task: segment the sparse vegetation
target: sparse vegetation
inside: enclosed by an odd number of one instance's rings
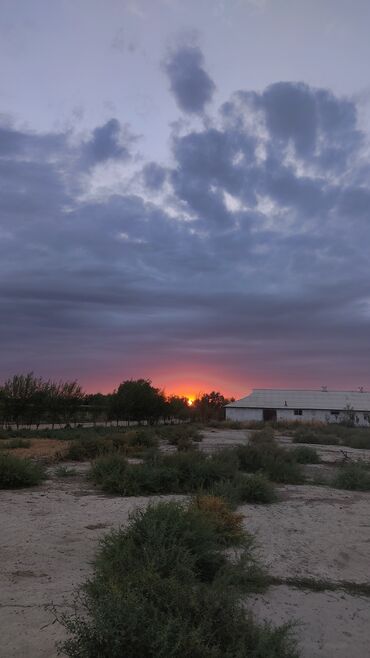
[[[317,444],[332,445],[339,445],[340,441],[337,435],[333,431],[331,428],[331,433],[321,431],[317,429],[298,429],[294,434],[293,439],[293,443]]]
[[[250,474],[238,473],[234,478],[218,482],[211,487],[210,491],[215,495],[224,498],[234,508],[241,504],[246,503],[268,504],[274,502],[278,498],[274,484],[265,477],[262,473]]]
[[[42,466],[27,459],[22,459],[13,455],[5,454],[1,453],[0,456],[0,489],[12,489],[35,486],[41,483],[46,477],[44,468]]]
[[[315,449],[308,446],[300,446],[295,448],[291,451],[296,462],[300,464],[318,464],[320,461],[319,455]]]
[[[209,519],[221,541],[228,545],[232,544],[235,545],[240,544],[245,536],[243,529],[243,515],[232,511],[225,500],[221,497],[212,495],[198,495],[193,500],[189,509],[193,509],[199,510]]]
[[[24,448],[26,449],[31,447],[31,442],[29,439],[17,438],[13,438],[13,439],[2,441],[0,444],[0,449],[4,449],[9,450],[20,448]]]
[[[301,466],[299,465],[290,451],[280,447],[273,442],[259,443],[255,442],[251,445],[242,445],[237,447],[236,451],[239,461],[241,470],[252,473],[262,472],[271,480],[278,483],[295,484],[303,483],[304,479],[304,475]]]
[[[361,462],[354,463],[342,466],[332,481],[333,486],[341,489],[352,490],[366,491],[370,490],[370,472],[369,465]]]
[[[238,559],[229,562],[224,551],[225,545],[233,545],[234,537],[229,531],[229,525],[215,523],[214,507],[208,501],[186,507],[176,503],[162,503],[135,514],[126,529],[112,533],[105,538],[94,565],[94,575],[81,591],[74,613],[62,616],[62,622],[71,636],[61,647],[63,653],[70,658],[113,658],[146,656],[150,658],[240,658],[247,655],[251,658],[296,658],[298,655],[289,625],[274,628],[268,625],[257,623],[245,609],[241,597],[261,587],[261,571],[253,553],[253,543],[249,535],[244,535],[242,553]],[[218,503],[216,517],[220,518]]]
[[[358,449],[370,449],[370,428],[354,427],[338,424],[323,425],[308,426],[297,429],[294,433],[293,438],[293,443],[301,443],[325,445],[338,445],[350,447]]]

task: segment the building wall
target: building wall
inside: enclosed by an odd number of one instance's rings
[[[226,420],[241,421],[241,422],[254,421],[263,421],[263,413],[262,409],[244,408],[230,408],[226,407]]]
[[[302,410],[302,415],[295,415],[293,409],[284,408],[282,409],[277,409],[277,420],[286,421],[336,423],[343,419],[339,414],[338,416],[331,414],[330,410]],[[230,408],[226,407],[226,419],[229,420],[244,422],[251,421],[263,421],[263,410],[258,408]],[[369,426],[370,424],[367,418],[367,414],[362,412],[355,412],[356,426]]]

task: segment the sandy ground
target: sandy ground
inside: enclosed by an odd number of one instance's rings
[[[116,498],[100,494],[85,483],[81,473],[88,467],[80,463],[81,476],[64,479],[53,478],[37,489],[18,491],[0,491],[0,610],[1,658],[56,658],[55,642],[65,637],[63,629],[44,606],[53,602],[59,611],[71,603],[73,588],[87,578],[100,539],[109,529],[125,524],[131,511],[148,503],[148,498]],[[308,576],[337,582],[343,580],[369,584],[370,514],[370,493],[350,493],[322,487],[304,485],[281,487],[281,502],[266,506],[246,505],[242,507],[246,528],[255,534],[261,558],[268,567],[271,574],[280,578]],[[366,658],[370,653],[370,598],[350,595],[341,591],[315,592],[279,585],[251,599],[251,606],[258,617],[277,623],[294,619],[302,621],[297,630],[303,658]],[[209,450],[245,440],[245,431],[224,430],[206,432],[204,448]]]

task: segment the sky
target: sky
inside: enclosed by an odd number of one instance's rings
[[[370,58],[370,2],[364,0],[169,0],[0,0],[0,381],[17,372],[31,372],[49,378],[78,379],[87,391],[112,391],[123,379],[145,377],[166,390],[191,396],[214,389],[239,397],[261,387],[356,389],[359,385],[370,389],[370,83],[368,69]]]

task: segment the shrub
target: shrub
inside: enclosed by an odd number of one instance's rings
[[[30,460],[24,459],[7,454],[0,454],[0,489],[8,489],[28,487],[34,486],[40,484],[46,477],[45,471],[41,465],[31,462]]]
[[[0,449],[9,449],[26,448],[26,449],[31,447],[31,441],[28,439],[16,438],[11,439],[7,440],[0,444]]]
[[[251,543],[247,537],[242,559],[236,560],[233,565],[225,556],[224,543],[207,513],[193,506],[187,508],[175,503],[162,503],[135,514],[126,529],[109,534],[104,541],[95,562],[93,577],[84,588],[73,613],[61,618],[71,637],[60,648],[70,658],[135,658],[142,656],[149,658],[260,658],[297,658],[297,654],[289,626],[276,628],[256,623],[240,600],[241,595],[254,590],[255,561]]]
[[[227,545],[239,544],[245,535],[243,531],[243,515],[232,511],[224,499],[218,496],[210,495],[198,495],[193,500],[190,509],[193,508],[202,512],[211,522],[215,529],[217,534]]]
[[[113,441],[108,439],[97,437],[93,438],[85,437],[72,441],[65,455],[65,458],[70,460],[77,461],[91,460],[100,455],[105,454],[113,450]]]
[[[238,470],[238,458],[233,450],[225,450],[210,456],[197,452],[179,452],[169,455],[162,455],[154,453],[141,464],[128,464],[125,457],[115,454],[99,457],[92,466],[89,474],[89,478],[108,492],[127,496],[172,493],[190,493],[202,490],[207,491],[216,482],[235,477]]]
[[[333,433],[329,433],[314,429],[302,429],[295,432],[293,438],[293,443],[321,444],[324,445],[339,445],[340,441],[337,435]]]
[[[258,474],[246,475],[238,478],[237,481],[239,500],[242,503],[262,503],[267,504],[275,501],[277,497],[274,485],[261,473],[256,473]]]
[[[332,484],[335,487],[348,490],[360,490],[365,491],[370,490],[370,471],[368,466],[360,462],[342,466],[334,478]]]
[[[198,443],[202,440],[202,436],[197,425],[189,424],[178,424],[176,425],[164,426],[159,426],[156,430],[157,435],[163,440],[168,441],[169,444],[173,445],[177,445],[180,443]]]
[[[232,420],[223,420],[219,421],[215,420],[211,420],[206,423],[206,426],[211,428],[230,429],[242,429],[246,427],[246,424],[240,421]]]
[[[301,464],[316,464],[320,462],[319,455],[315,449],[307,446],[299,446],[301,447],[294,448],[291,452],[293,456],[295,461]]]
[[[153,430],[148,428],[140,428],[135,430],[131,430],[123,434],[120,445],[122,446],[122,443],[126,443],[126,445],[130,447],[141,448],[156,448],[158,445],[158,439]]]
[[[266,443],[270,444],[274,443],[274,432],[273,427],[267,426],[261,430],[252,432],[249,438],[249,444],[254,445],[264,444]]]
[[[274,482],[290,484],[298,484],[304,482],[304,476],[300,465],[295,461],[293,456],[290,451],[273,444],[263,443],[259,445],[238,446],[236,450],[239,460],[241,470],[248,472],[255,473],[261,471],[267,475]]]

